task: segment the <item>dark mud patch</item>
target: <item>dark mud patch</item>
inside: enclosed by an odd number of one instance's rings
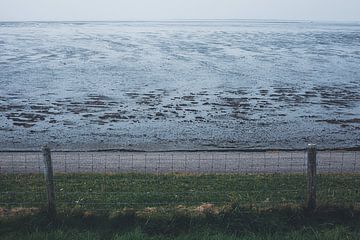
[[[83,103],[89,107],[100,108],[98,107],[102,108],[108,104],[104,101],[98,100],[88,100]],[[75,104],[77,104],[76,102]]]
[[[310,90],[306,91],[305,92],[302,96],[306,98],[314,98],[318,97],[318,93],[315,91],[308,91]]]
[[[12,111],[16,110],[14,111],[23,110],[26,106],[24,105],[4,105],[0,106],[0,111],[3,112]]]
[[[160,104],[162,100],[162,95],[160,94],[143,94],[137,98],[136,104],[142,105],[155,106]]]
[[[220,100],[222,100],[222,103],[216,104],[215,105],[223,106],[228,107],[237,108],[250,109],[251,105],[249,102],[249,98],[244,97],[240,98],[224,97]]]
[[[17,113],[10,113],[6,115],[6,117],[14,122],[14,126],[16,122],[18,125],[16,126],[21,126],[18,124],[22,123],[35,123],[40,121],[44,121],[46,117],[47,116],[33,113],[21,113],[23,112]]]
[[[62,111],[60,110],[55,110],[53,106],[45,105],[31,105],[30,108],[35,111],[34,112],[47,115],[58,115],[62,114]]]
[[[233,111],[235,112],[232,112],[229,116],[236,119],[246,121],[250,120],[249,119],[248,114],[245,112]]]
[[[140,94],[136,92],[126,92],[125,94],[129,97],[133,99],[137,98]]]
[[[113,99],[109,97],[101,95],[90,94],[82,101],[75,101],[71,99],[66,99],[58,100],[53,104],[59,106],[66,109],[67,112],[70,112],[74,114],[82,114],[100,112],[106,109],[109,109],[115,106],[119,106],[119,103]]]
[[[260,89],[259,92],[261,96],[267,96],[269,92],[269,90],[267,89]]]
[[[355,118],[351,119],[345,119],[347,120],[341,119],[332,119],[320,120],[316,120],[316,122],[325,122],[331,124],[360,124],[360,118]]]
[[[317,86],[319,87],[315,87],[312,89],[320,94],[320,104],[326,107],[332,107],[332,106],[344,108],[348,108],[354,106],[360,102],[360,94],[359,90],[356,90],[346,86],[331,86],[333,87],[325,86]]]
[[[89,109],[85,106],[68,106],[67,110],[70,112],[75,113],[73,114],[78,114],[85,113],[89,112]]]
[[[90,94],[86,97],[89,99],[97,101],[111,101],[112,99],[113,98],[103,95],[94,94]]]
[[[240,89],[230,90],[226,90],[225,93],[235,95],[242,96],[240,95],[245,95],[249,94],[249,89],[247,88],[238,88]],[[224,92],[219,92],[218,95],[224,94]]]
[[[96,116],[93,114],[83,114],[82,117],[88,118]]]
[[[156,112],[155,115],[157,117],[165,117],[166,115],[164,113],[160,112]]]
[[[185,101],[190,101],[190,102],[194,101],[195,97],[196,96],[189,95],[187,96],[183,96],[181,99]]]
[[[100,118],[103,122],[104,121],[108,120],[112,122],[117,122],[121,120],[126,120],[130,118],[124,114],[126,114],[126,112],[124,111],[122,112],[106,113],[101,116],[99,116],[99,120]]]
[[[27,123],[21,122],[14,122],[13,125],[16,126],[27,128],[31,128],[32,127],[36,125],[34,124]]]
[[[68,97],[61,99],[53,99],[51,103],[31,102],[25,105],[15,104],[0,105],[3,111],[8,112],[7,119],[12,120],[14,129],[32,128],[38,122],[50,118],[45,123],[37,126],[51,126],[51,131],[57,128],[56,137],[64,133],[70,134],[68,138],[72,137],[74,130],[83,137],[90,134],[93,141],[108,139],[115,134],[127,136],[129,128],[136,132],[138,127],[147,134],[146,139],[137,139],[138,142],[145,141],[153,141],[155,146],[161,142],[167,142],[167,138],[182,134],[183,129],[187,129],[185,134],[198,136],[197,144],[202,145],[201,141],[211,142],[210,135],[220,136],[219,144],[226,141],[230,145],[238,145],[237,141],[233,143],[225,137],[243,136],[252,143],[266,145],[261,143],[272,139],[276,131],[275,138],[288,137],[288,131],[299,123],[313,124],[315,121],[323,124],[316,124],[317,128],[331,129],[335,132],[344,131],[350,131],[346,126],[350,125],[354,131],[359,122],[359,117],[356,111],[350,116],[350,112],[336,106],[332,109],[322,109],[319,113],[319,106],[324,103],[319,99],[330,96],[311,89],[298,89],[294,87],[269,87],[268,89],[260,88],[244,88],[220,91],[216,90],[212,92],[204,91],[179,92],[173,91],[164,92],[158,90],[125,92],[116,97],[111,97],[95,94],[90,94],[83,97]],[[174,126],[174,134],[162,134],[162,127],[169,129]],[[33,136],[40,135],[41,128],[34,128]],[[336,115],[353,119],[345,120],[341,118],[337,120]],[[255,134],[254,141],[246,134]],[[184,143],[173,139],[171,144]],[[350,96],[351,101],[357,101],[356,96]],[[130,137],[125,140],[130,143],[134,139]],[[31,110],[31,114],[18,112]],[[339,97],[346,100],[345,93]],[[290,137],[290,142],[299,137]],[[91,133],[85,131],[81,129],[91,129]],[[298,138],[309,140],[303,136]],[[265,134],[258,134],[261,130]],[[273,134],[271,129],[275,129]]]

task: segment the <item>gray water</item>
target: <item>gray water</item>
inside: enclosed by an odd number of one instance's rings
[[[170,22],[36,22],[0,23],[0,149],[32,149],[47,143],[63,149],[94,149],[117,148],[145,150],[281,148],[302,148],[311,141],[324,148],[360,147],[360,23],[245,21],[176,21]]]

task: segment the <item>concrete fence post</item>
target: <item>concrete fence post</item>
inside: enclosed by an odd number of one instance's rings
[[[307,153],[307,209],[312,211],[316,209],[316,183],[317,161],[316,157],[317,153],[317,149],[316,144],[308,144]]]
[[[50,219],[55,219],[57,214],[56,212],[55,199],[55,193],[53,175],[53,169],[51,155],[51,151],[49,147],[47,146],[42,147],[43,159],[45,165],[44,172],[46,184],[47,200],[47,212]]]

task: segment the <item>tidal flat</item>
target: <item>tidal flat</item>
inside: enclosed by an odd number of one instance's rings
[[[88,149],[169,150],[301,149],[309,142],[317,143],[320,148],[360,148],[360,23],[238,21],[174,21],[170,22],[52,22],[0,23],[0,147],[5,150],[18,149],[32,150],[48,143],[58,149]]]

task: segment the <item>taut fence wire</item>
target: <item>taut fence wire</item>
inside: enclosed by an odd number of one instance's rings
[[[183,205],[194,206],[205,203],[220,204],[235,202],[249,206],[269,207],[274,205],[295,204],[308,206],[313,199],[318,204],[335,204],[360,205],[360,195],[358,186],[360,186],[360,151],[341,151],[337,150],[315,151],[315,169],[310,169],[309,149],[301,151],[221,152],[102,152],[95,151],[81,152],[71,152],[51,151],[51,157],[54,198],[49,200],[49,187],[44,176],[49,170],[44,163],[44,156],[43,152],[0,152],[0,207],[6,208],[23,207],[45,207],[51,201],[58,210],[73,208],[88,210],[106,211],[129,207],[133,208]],[[311,171],[315,171],[315,175],[311,176]]]

